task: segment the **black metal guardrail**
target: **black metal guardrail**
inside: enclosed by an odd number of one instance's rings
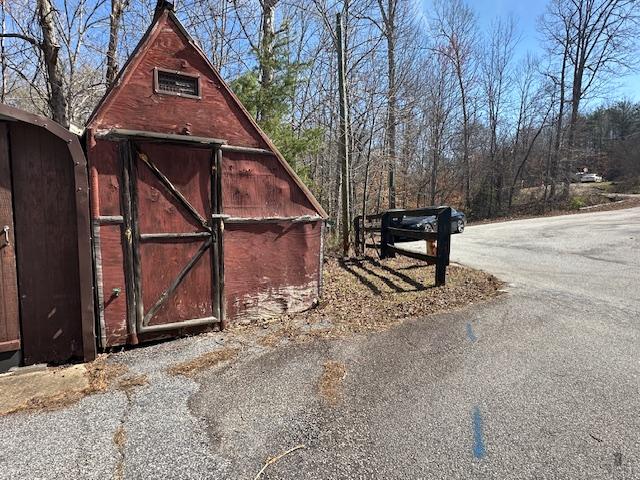
[[[446,268],[449,264],[451,229],[451,207],[430,207],[420,209],[404,210],[396,209],[377,214],[362,216],[357,216],[354,220],[356,254],[364,254],[366,248],[375,248],[380,258],[394,258],[397,254],[424,261],[431,265],[436,265],[436,286],[443,286],[446,282]],[[435,216],[437,220],[437,228],[435,232],[430,232],[400,228],[401,222],[404,217],[423,217],[425,216]],[[424,254],[403,248],[394,244],[397,237],[437,242],[435,255]],[[378,243],[370,234],[372,242],[367,244],[366,233],[379,234],[380,238]]]

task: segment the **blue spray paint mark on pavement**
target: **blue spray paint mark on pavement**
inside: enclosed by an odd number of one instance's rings
[[[469,323],[466,324],[466,329],[467,335],[469,339],[472,343],[476,341],[477,339],[476,335],[475,335],[471,324]]]
[[[475,407],[472,414],[473,422],[473,434],[474,438],[473,445],[473,453],[476,458],[480,459],[484,457],[486,453],[483,437],[482,419],[479,408]]]

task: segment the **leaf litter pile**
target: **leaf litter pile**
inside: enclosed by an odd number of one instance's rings
[[[188,377],[193,377],[202,371],[216,366],[224,362],[234,359],[237,355],[239,349],[237,348],[224,347],[224,348],[205,353],[193,359],[182,362],[169,367],[168,372],[174,376],[180,375]]]
[[[433,314],[460,308],[470,304],[483,301],[499,295],[503,284],[493,276],[484,272],[456,265],[449,266],[447,270],[447,281],[444,287],[435,287],[435,266],[428,266],[423,262],[405,258],[378,260],[371,258],[344,260],[331,258],[324,265],[322,297],[318,307],[301,313],[286,315],[264,321],[262,325],[268,331],[260,338],[259,343],[269,347],[277,345],[283,340],[303,340],[315,337],[337,338],[351,334],[384,330],[408,318],[421,318]],[[247,327],[235,327],[236,332]]]

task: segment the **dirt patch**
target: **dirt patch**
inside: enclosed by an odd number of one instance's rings
[[[123,449],[126,441],[126,433],[124,428],[121,424],[116,430],[113,437],[113,441],[119,451]]]
[[[223,347],[223,348],[203,354],[191,360],[176,364],[168,368],[168,373],[175,376],[178,375],[182,375],[188,377],[193,377],[202,371],[216,366],[223,362],[232,360],[236,357],[239,351],[239,348]]]
[[[318,389],[321,396],[328,404],[335,406],[340,402],[342,395],[342,388],[343,382],[346,376],[346,366],[342,363],[335,361],[326,361],[323,366],[323,372],[319,380]]]
[[[342,262],[332,259],[326,266],[324,297],[320,308],[310,313],[310,317],[330,319],[338,332],[364,332],[386,328],[406,318],[418,318],[439,312],[461,307],[477,301],[483,300],[497,295],[502,283],[490,274],[460,266],[450,266],[447,270],[447,284],[442,287],[435,287],[435,266],[428,266],[419,261],[399,257],[386,260],[366,259]]]
[[[304,332],[301,327],[296,325],[292,322],[285,323],[281,326],[274,329],[269,329],[267,324],[267,332],[258,339],[258,344],[265,347],[275,347],[284,341],[299,339]]]
[[[127,367],[120,364],[108,363],[106,355],[101,355],[95,361],[82,365],[76,365],[69,367],[48,368],[40,372],[11,375],[4,377],[0,381],[2,392],[0,399],[0,415],[28,411],[49,411],[69,406],[89,395],[103,392],[112,387],[118,378],[127,373]],[[128,384],[132,389],[134,384]]]

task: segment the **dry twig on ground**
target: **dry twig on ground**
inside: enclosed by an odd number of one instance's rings
[[[275,463],[285,456],[297,450],[306,448],[305,445],[298,445],[280,454],[275,457],[268,459],[262,468],[254,478],[254,480],[258,480],[265,471],[267,467]]]

